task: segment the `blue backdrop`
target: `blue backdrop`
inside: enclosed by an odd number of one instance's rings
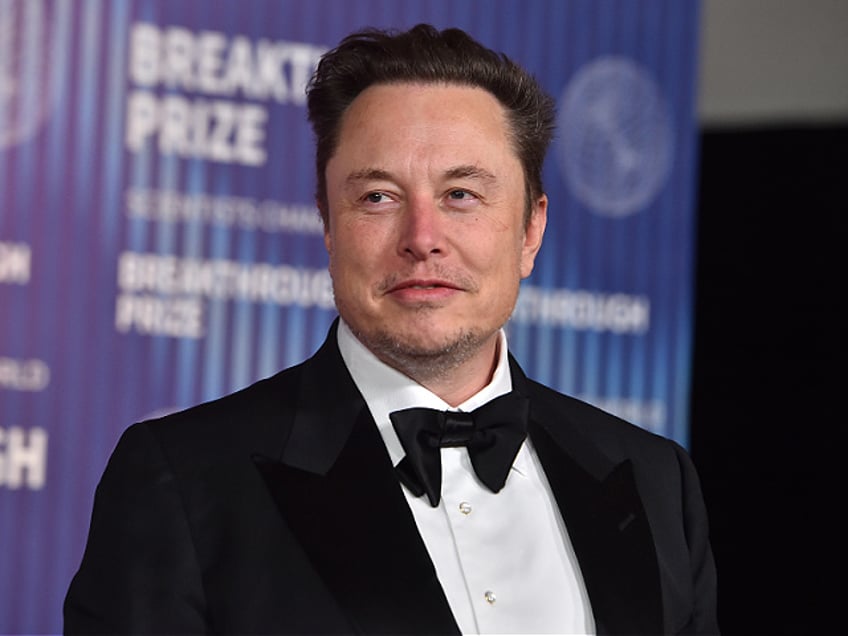
[[[96,483],[122,429],[136,420],[222,395],[305,358],[316,349],[334,315],[321,231],[313,204],[312,139],[305,117],[303,88],[319,56],[349,31],[366,25],[407,27],[421,21],[460,27],[529,68],[559,103],[558,132],[544,175],[551,204],[546,243],[532,278],[525,282],[508,332],[512,350],[530,376],[686,444],[692,326],[693,197],[696,169],[694,105],[698,3],[675,0],[427,0],[330,1],[4,0],[0,5],[0,633],[41,633],[61,630],[61,601],[82,553]]]

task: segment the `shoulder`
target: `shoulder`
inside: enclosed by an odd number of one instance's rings
[[[526,384],[531,400],[533,418],[552,427],[567,426],[612,454],[628,454],[626,449],[667,449],[674,445],[672,441],[642,428],[588,403],[564,394],[535,381],[527,379]]]
[[[219,464],[237,456],[244,458],[256,453],[271,455],[279,452],[286,440],[297,406],[303,364],[280,372],[233,393],[157,418],[134,423],[124,431],[115,451],[117,457],[160,455],[172,466],[188,470],[202,465]]]
[[[171,465],[184,472],[200,468],[206,469],[258,455],[275,458],[281,456],[295,421],[303,412],[319,409],[328,403],[328,395],[337,393],[345,382],[351,383],[337,348],[333,328],[319,350],[307,360],[233,393],[163,417],[136,423],[127,429],[119,442],[116,453],[123,448],[153,446]]]
[[[656,434],[580,400],[563,394],[532,380],[527,380],[527,389],[531,399],[531,418],[550,433],[565,451],[588,464],[614,466],[626,461],[630,462],[637,480],[642,488],[650,492],[688,489],[686,484],[697,483],[694,467],[687,452],[675,441]],[[598,456],[605,458],[599,463]]]

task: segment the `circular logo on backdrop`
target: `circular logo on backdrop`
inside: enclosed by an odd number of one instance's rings
[[[50,33],[50,25],[56,21],[49,20],[46,7],[42,0],[4,0],[0,5],[0,150],[22,143],[32,137],[40,128],[53,106],[55,89],[51,86],[48,70],[51,59],[51,43],[55,41],[55,33]]]
[[[663,187],[669,175],[673,152],[673,132],[668,107],[658,86],[647,69],[626,57],[606,56],[597,59],[581,68],[565,88],[560,99],[558,121],[559,134],[557,152],[563,176],[577,199],[594,211],[607,216],[622,217],[638,212],[648,206]]]

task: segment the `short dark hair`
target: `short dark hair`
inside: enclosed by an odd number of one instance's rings
[[[543,194],[541,171],[554,128],[554,102],[533,77],[505,55],[486,48],[460,29],[452,28],[440,31],[430,25],[420,24],[407,31],[365,29],[347,36],[338,46],[323,56],[307,88],[308,115],[316,137],[317,200],[325,225],[328,221],[325,169],[336,148],[342,117],[349,106],[359,94],[371,85],[401,83],[450,83],[482,88],[492,94],[506,109],[514,149],[523,167],[528,211],[531,202]]]

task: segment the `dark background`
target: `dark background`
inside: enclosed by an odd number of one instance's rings
[[[845,499],[839,474],[844,459],[842,429],[847,418],[836,402],[845,389],[840,359],[843,355],[844,238],[841,228],[848,206],[848,126],[709,130],[702,132],[697,254],[694,361],[691,407],[691,452],[700,474],[710,516],[712,540],[719,573],[719,619],[724,634],[810,634],[845,633],[842,616],[843,562],[842,551]]]

